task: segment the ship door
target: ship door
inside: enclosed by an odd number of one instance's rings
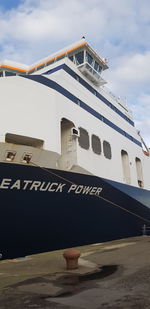
[[[123,179],[124,183],[129,184],[131,183],[130,172],[130,167],[128,153],[124,150],[122,150],[121,153],[122,162],[123,174]]]
[[[140,159],[136,157],[135,159],[136,167],[137,176],[137,180],[139,187],[143,187],[144,186],[143,183],[143,175],[142,168],[142,164]]]
[[[61,169],[70,170],[73,165],[76,164],[77,159],[77,143],[78,131],[75,127],[74,123],[65,118],[64,117],[61,121],[61,156],[59,160],[59,166]]]

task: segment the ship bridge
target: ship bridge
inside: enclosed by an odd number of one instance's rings
[[[66,57],[70,59],[82,73],[86,78],[90,80],[94,85],[99,86],[106,84],[106,82],[101,76],[102,71],[108,68],[107,64],[107,60],[105,58],[101,58],[97,53],[89,44],[85,39],[81,39],[81,40],[63,49],[58,52],[39,61],[31,65],[26,65],[7,60],[2,61],[0,64],[0,77],[10,76],[15,75],[26,75],[35,73],[38,74],[38,71],[62,59]]]
[[[86,43],[79,47],[74,50],[68,55],[70,60],[74,62],[77,67],[82,73],[84,75],[93,83],[97,86],[100,86],[106,84],[106,82],[101,76],[102,71],[108,68],[107,63],[107,59],[103,58],[100,57],[90,46],[87,42],[84,42]]]

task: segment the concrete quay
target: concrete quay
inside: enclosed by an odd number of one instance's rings
[[[0,309],[22,309],[31,308],[46,309],[50,308],[55,309],[84,309],[128,309],[132,308],[137,309],[150,309],[150,236],[141,236],[85,246],[76,248],[82,253],[79,259],[79,267],[75,270],[67,270],[65,260],[63,257],[64,250],[49,252],[11,260],[0,260]]]

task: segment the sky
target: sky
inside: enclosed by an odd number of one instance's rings
[[[105,71],[103,76],[108,83],[107,86],[114,94],[127,100],[129,107],[133,112],[135,124],[140,131],[145,142],[150,148],[150,0],[144,0],[54,0],[0,0],[0,61],[6,59],[27,64],[31,64],[79,40],[84,36],[94,49],[103,57],[108,59],[109,70]]]

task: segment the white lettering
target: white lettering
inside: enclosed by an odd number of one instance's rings
[[[64,183],[54,183],[56,182],[51,183],[49,182],[43,181],[21,180],[19,179],[14,181],[11,179],[3,178],[1,181],[0,185],[0,189],[14,189],[21,190],[19,189],[26,190],[42,191],[57,192],[61,192],[62,194],[64,187],[67,185]],[[103,189],[100,187],[93,187],[81,185],[71,184],[67,192],[69,193],[82,194],[86,194],[95,195],[99,196]]]
[[[24,180],[25,186],[24,184],[23,190],[27,190],[26,189],[29,183],[30,184],[34,181],[28,180]]]
[[[41,184],[41,182],[39,181],[34,181],[31,186],[30,189],[31,190],[35,189],[33,190],[37,191]]]
[[[96,193],[97,189],[97,187],[92,187],[92,188],[89,194],[92,195],[94,195]]]
[[[97,192],[96,190],[95,195],[99,195],[101,193],[102,189],[100,186],[98,189],[97,187]]]
[[[80,194],[83,189],[83,185],[79,185],[76,189],[75,192],[76,194]]]
[[[51,183],[50,187],[49,187],[48,191],[53,192],[57,189],[52,187],[57,187],[58,185],[58,183]]]
[[[57,188],[56,191],[57,193],[58,191],[61,192],[63,191],[63,187],[67,184],[62,184],[60,183]]]
[[[10,188],[10,189],[14,189],[15,188],[19,190],[20,190],[20,180],[17,180]]]
[[[39,189],[40,191],[47,191],[50,184],[50,182],[47,183],[46,186],[45,186],[45,182],[42,182],[42,185],[40,186],[40,189]],[[44,187],[45,186],[45,187]]]
[[[12,179],[3,179],[0,186],[0,189],[8,189],[10,185],[10,181],[11,183]]]
[[[90,191],[92,187],[88,187],[90,186],[86,187],[86,185],[83,190],[82,194],[88,194]]]
[[[69,192],[73,190],[74,191],[77,187],[77,185],[71,185],[70,189],[69,187],[68,193],[71,193]]]

